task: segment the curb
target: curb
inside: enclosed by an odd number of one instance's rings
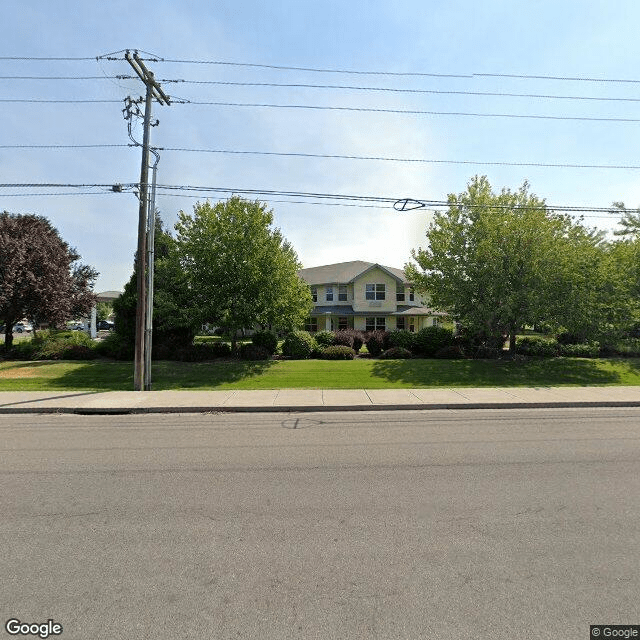
[[[93,407],[89,408],[73,407],[0,407],[0,415],[33,414],[111,415],[203,413],[293,413],[319,412],[398,411],[454,410],[569,408],[640,407],[640,400],[630,401],[621,400],[599,401],[520,402],[512,402],[506,403],[496,402],[414,404],[370,405],[341,405],[264,406],[200,406],[168,407]]]

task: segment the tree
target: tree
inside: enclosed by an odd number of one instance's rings
[[[284,238],[279,229],[272,228],[273,216],[264,203],[233,197],[226,202],[197,204],[192,216],[181,212],[176,227],[178,252],[191,289],[195,305],[201,312],[202,322],[212,322],[230,329],[233,350],[238,331],[258,325],[290,329],[301,326],[313,306],[308,287],[297,274],[301,265],[293,248]]]
[[[535,325],[541,322],[560,324],[564,321],[577,326],[589,314],[596,315],[598,293],[605,288],[598,270],[603,254],[602,237],[587,230],[569,218],[549,211],[544,202],[529,192],[529,185],[525,182],[515,193],[505,188],[498,194],[494,193],[486,177],[475,176],[470,182],[466,191],[458,195],[450,194],[448,211],[437,213],[427,232],[428,247],[411,253],[418,266],[406,265],[406,272],[419,289],[428,293],[435,307],[448,312],[477,335],[500,342],[503,336],[508,336],[510,353],[514,354],[516,333],[526,325]],[[592,292],[585,302],[585,291]],[[573,317],[567,317],[572,308]]]
[[[64,241],[46,218],[34,215],[14,215],[4,212],[0,216],[0,318],[5,325],[5,348],[10,350],[13,340],[12,326],[15,322],[25,317],[32,321],[34,328],[40,322],[48,322],[55,327],[75,316],[88,314],[95,301],[95,295],[92,290],[98,274],[94,268],[79,263],[80,255]]]
[[[101,321],[108,320],[113,312],[113,304],[110,302],[98,302],[96,306],[96,320]]]
[[[612,213],[617,214],[623,214],[619,222],[622,229],[614,231],[614,235],[626,237],[640,238],[640,208],[634,211],[626,209],[626,208],[623,202],[614,202],[613,205]]]
[[[156,212],[155,222],[154,255],[154,278],[153,323],[152,343],[155,350],[161,347],[179,347],[191,344],[199,325],[199,320],[184,271],[180,263],[175,240],[164,227],[160,215]],[[134,263],[134,271],[121,296],[114,301],[113,307],[115,315],[115,333],[133,348],[135,341],[135,324],[137,300],[137,274]]]

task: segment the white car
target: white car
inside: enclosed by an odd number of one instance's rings
[[[33,331],[33,327],[31,324],[22,322],[17,322],[13,327],[13,332],[16,333],[31,332]]]

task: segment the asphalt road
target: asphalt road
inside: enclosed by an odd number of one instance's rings
[[[0,596],[2,621],[60,622],[66,639],[301,638],[459,639],[589,639],[589,624],[640,622],[640,409],[619,409],[435,411],[349,413],[96,416],[44,415],[0,416]]]

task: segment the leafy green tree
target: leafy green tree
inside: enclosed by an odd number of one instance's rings
[[[556,324],[582,341],[597,340],[605,343],[619,335],[623,328],[632,322],[637,304],[633,296],[634,281],[638,279],[634,272],[633,242],[629,241],[606,241],[604,232],[585,229],[581,224],[577,223],[567,228],[566,233],[559,239],[557,253],[554,264],[558,276],[554,283],[556,318]]]
[[[549,286],[554,279],[553,262],[556,240],[564,229],[563,219],[549,214],[543,201],[529,193],[526,181],[515,193],[505,188],[498,194],[494,193],[486,177],[475,177],[470,182],[466,191],[458,195],[450,194],[448,211],[436,215],[427,232],[428,247],[412,251],[412,256],[422,271],[412,264],[406,266],[407,275],[419,289],[430,294],[432,305],[446,311],[477,334],[494,339],[507,335],[510,339],[510,351],[515,351],[515,334],[526,324],[534,324],[549,317],[550,292]]]
[[[434,307],[446,311],[476,334],[499,344],[502,336],[508,336],[510,352],[515,353],[515,336],[526,325],[532,326],[542,322],[593,338],[606,329],[619,325],[629,312],[625,290],[613,275],[621,259],[599,233],[589,230],[568,216],[558,215],[548,210],[543,200],[530,193],[526,182],[516,191],[504,190],[494,193],[486,177],[475,177],[470,181],[466,191],[458,195],[450,194],[448,211],[436,215],[427,232],[428,246],[411,252],[416,264],[406,265],[407,274],[421,290],[430,293]]]
[[[113,304],[109,302],[98,302],[96,305],[96,320],[99,321],[108,320],[110,316],[113,312]]]
[[[5,326],[5,348],[10,350],[13,340],[12,328],[15,322],[25,317],[31,320],[35,326],[41,322],[47,322],[54,326],[62,325],[66,320],[79,315],[87,315],[96,300],[92,290],[98,274],[92,267],[79,263],[80,255],[64,241],[46,218],[34,215],[13,215],[3,211],[0,215],[0,320]]]
[[[186,276],[180,263],[175,240],[163,225],[160,217],[156,211],[154,247],[154,296],[152,345],[157,349],[163,345],[177,347],[191,344],[199,326],[199,321]],[[137,275],[134,264],[134,271],[121,296],[114,301],[113,306],[115,314],[115,333],[132,346],[135,342],[135,323],[137,300]]]
[[[210,322],[229,328],[234,350],[237,335],[240,330],[258,325],[289,330],[302,325],[312,306],[309,289],[297,273],[302,266],[291,244],[285,240],[279,229],[272,227],[273,216],[264,203],[233,197],[225,202],[196,204],[192,216],[181,212],[176,226],[178,251],[189,285],[195,307],[200,310],[202,322]]]
[[[621,229],[614,231],[614,235],[626,237],[640,238],[640,209],[633,211],[626,208],[623,202],[614,202],[613,205],[612,213],[617,214],[621,214],[621,218],[619,222]]]

